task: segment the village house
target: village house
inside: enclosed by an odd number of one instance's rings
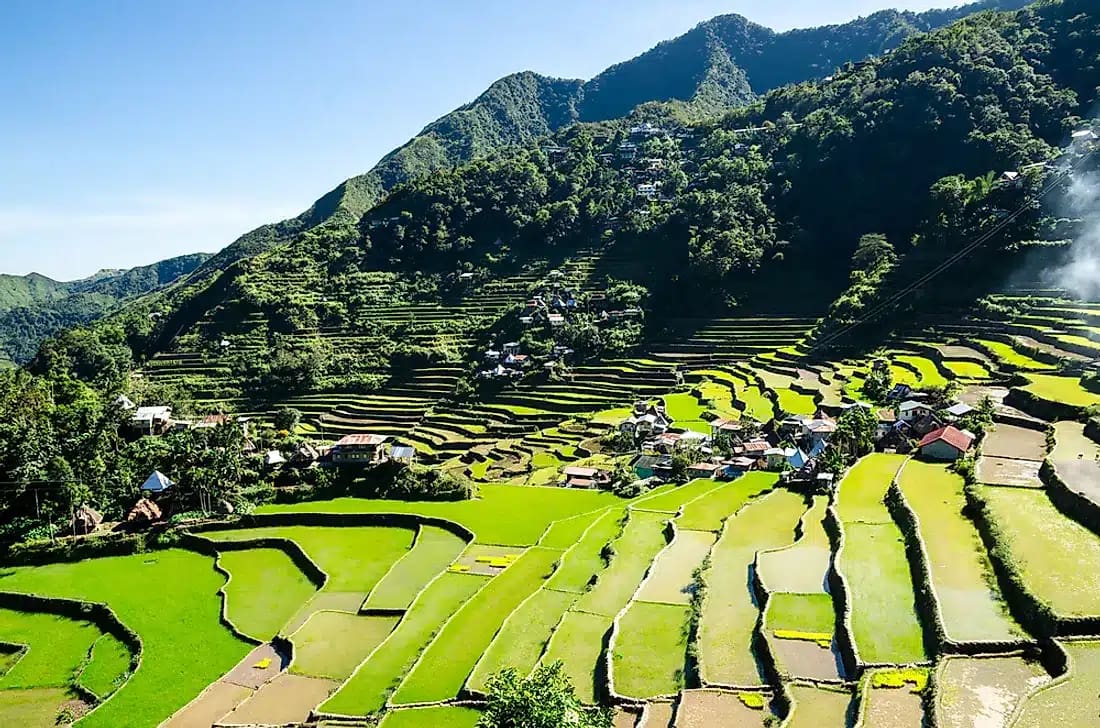
[[[689,478],[707,478],[712,479],[717,477],[725,469],[722,465],[710,462],[698,462],[687,467],[687,474]]]
[[[968,404],[961,402],[953,405],[945,409],[944,411],[951,419],[956,420],[973,412],[974,412],[974,408]]]
[[[877,423],[875,437],[876,442],[880,441],[893,431],[897,423],[897,417],[894,411],[888,408],[883,408],[878,410],[877,415]]]
[[[636,438],[641,438],[653,435],[660,435],[666,432],[672,424],[672,420],[668,416],[663,405],[652,405],[641,402],[635,405],[631,416],[619,424],[619,430],[624,433]]]
[[[898,407],[899,419],[905,423],[910,424],[934,414],[932,409],[927,404],[913,400],[907,400]]]
[[[943,461],[955,461],[962,457],[969,449],[974,439],[973,435],[951,426],[946,426],[928,433],[920,442],[918,446],[921,456],[932,460]]]
[[[172,408],[168,406],[147,406],[137,408],[132,416],[131,423],[134,431],[143,436],[154,436],[162,434],[167,431],[172,421]]]
[[[887,401],[903,401],[909,398],[913,391],[912,387],[907,384],[895,384],[887,395]]]
[[[389,448],[387,455],[391,461],[407,465],[415,464],[416,458],[416,452],[415,447],[394,445]]]
[[[351,434],[344,437],[332,446],[331,459],[334,465],[368,466],[384,462],[386,458],[385,446],[391,439],[389,435],[369,434]]]
[[[780,471],[786,468],[788,464],[788,458],[793,456],[797,452],[793,449],[788,449],[771,447],[763,452],[763,456],[766,464],[766,468],[770,471]]]
[[[270,469],[276,469],[287,463],[287,460],[283,454],[278,450],[269,450],[264,456],[263,460],[265,468]]]
[[[731,479],[737,478],[741,475],[754,469],[757,463],[755,459],[748,457],[741,456],[722,461],[725,468],[724,473],[724,477]]]
[[[671,477],[672,467],[672,458],[667,455],[653,455],[639,454],[631,461],[630,466],[638,478],[643,480],[655,477],[659,479],[665,480]]]
[[[595,468],[574,466],[567,466],[562,471],[562,479],[561,483],[563,487],[588,489],[597,488],[603,488],[609,486],[611,481],[611,475],[608,471]]]
[[[744,430],[744,425],[740,420],[734,419],[718,418],[710,422],[711,434],[712,439],[717,439],[722,436],[727,437],[739,437]]]
[[[755,439],[743,443],[739,446],[733,449],[736,454],[751,458],[758,460],[764,457],[764,453],[772,447],[767,440],[761,439]]]

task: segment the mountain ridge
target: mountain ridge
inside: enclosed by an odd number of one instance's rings
[[[601,121],[624,117],[641,104],[656,101],[696,102],[700,111],[709,113],[749,102],[761,93],[786,84],[819,78],[848,61],[858,61],[898,45],[907,37],[939,27],[976,12],[1022,8],[1031,0],[981,0],[970,4],[919,13],[886,9],[845,23],[777,32],[735,13],[717,16],[632,58],[613,65],[588,80],[555,78],[532,71],[515,72],[495,81],[475,99],[426,125],[415,137],[385,155],[369,172],[346,179],[297,217],[256,228],[230,244],[197,272],[208,275],[234,261],[284,242],[311,228],[356,220],[394,186],[417,176],[473,159],[501,146],[524,143],[580,121]],[[860,40],[851,52],[824,53],[822,46],[836,46],[839,36],[854,31]],[[811,48],[821,52],[814,60],[779,72],[770,69]],[[684,65],[679,75],[668,73],[668,57],[677,55]],[[645,71],[655,61],[666,68],[659,75]],[[755,53],[729,52],[740,47],[755,48]],[[772,56],[765,55],[766,44],[772,43]],[[515,115],[515,109],[527,109],[524,115]]]

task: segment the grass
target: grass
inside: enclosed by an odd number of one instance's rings
[[[601,512],[591,512],[553,523],[538,542],[539,545],[551,548],[566,549],[578,542],[589,528],[598,520],[604,517],[611,509]],[[621,510],[615,510],[620,518],[624,515]]]
[[[615,637],[612,668],[615,689],[619,694],[634,698],[649,698],[676,693],[683,687],[687,645],[687,624],[690,614],[688,606],[635,602],[629,608],[620,621]]]
[[[845,690],[809,685],[794,684],[790,686],[794,701],[794,709],[789,721],[785,724],[785,728],[818,728],[822,726],[841,726],[847,724],[847,714],[852,698],[851,693]]]
[[[409,513],[441,518],[463,525],[475,533],[480,543],[522,546],[535,544],[552,522],[622,503],[619,498],[607,492],[554,488],[536,488],[502,485],[481,485],[479,499],[454,502],[416,502],[347,498],[287,505],[269,505],[258,508],[257,513],[299,512],[320,513]],[[516,514],[525,514],[520,519]]]
[[[55,725],[59,708],[74,697],[66,688],[36,688],[34,689],[0,690],[0,713],[5,725],[20,726],[27,728],[46,728]]]
[[[323,704],[322,709],[326,712],[350,715],[367,715],[382,709],[389,693],[409,671],[417,657],[446,620],[490,581],[489,577],[445,573],[431,583],[418,598],[389,637],[334,696]]]
[[[750,503],[735,516],[727,521],[721,537],[711,553],[711,564],[705,575],[708,591],[703,608],[699,639],[701,673],[706,681],[725,684],[744,685],[759,684],[760,677],[751,648],[752,633],[759,614],[749,589],[749,569],[757,550],[780,547],[793,542],[795,527],[805,508],[802,498],[786,490],[777,490]]]
[[[232,623],[244,633],[261,640],[267,640],[277,635],[297,611],[315,592],[314,586],[282,550],[270,548],[258,548],[239,551],[227,551],[220,554],[219,563],[231,576],[226,588],[226,613]]]
[[[925,659],[921,628],[916,617],[913,587],[901,535],[895,524],[845,523],[845,544],[839,565],[848,583],[852,607],[851,622],[856,644],[862,660],[868,662],[907,663]]]
[[[775,486],[778,480],[778,475],[764,472],[752,472],[709,492],[684,506],[683,513],[676,521],[679,528],[684,529],[710,531],[719,531],[726,518],[732,515],[752,498]]]
[[[1100,404],[1100,396],[1084,389],[1079,378],[1044,374],[1027,374],[1026,377],[1030,383],[1022,388],[1044,400],[1059,402],[1072,406],[1081,407],[1088,407]]]
[[[1054,365],[1041,362],[1018,352],[1011,345],[998,341],[980,339],[975,342],[988,350],[995,359],[1005,364],[1023,370],[1040,371],[1056,369]]]
[[[922,635],[915,612],[913,587],[901,532],[893,521],[882,499],[904,457],[897,455],[874,454],[861,459],[849,472],[840,485],[837,511],[845,530],[845,543],[839,565],[848,582],[852,603],[851,616],[852,628],[861,659],[867,662],[914,662],[925,658]]]
[[[456,706],[432,706],[430,707],[406,709],[388,712],[379,727],[382,728],[458,728],[475,728],[481,715],[479,711],[472,708]]]
[[[940,372],[935,363],[929,359],[915,355],[901,355],[894,357],[896,361],[910,365],[918,371],[920,376],[920,382],[921,386],[941,387],[946,385],[948,381]]]
[[[999,525],[1008,554],[1019,570],[1032,594],[1062,616],[1100,615],[1100,538],[1057,510],[1043,490],[991,487],[983,487],[982,494],[989,505],[991,518]],[[1072,555],[1072,558],[1058,558],[1051,555]]]
[[[920,534],[929,557],[932,581],[940,606],[948,636],[957,641],[1011,640],[1022,636],[1022,631],[1011,617],[997,587],[988,555],[974,525],[963,513],[966,504],[962,478],[942,465],[911,461],[903,469],[899,481],[907,500],[920,521]]]
[[[550,640],[554,629],[577,598],[576,594],[543,588],[513,612],[478,663],[467,684],[469,689],[484,691],[488,679],[494,674],[508,667],[514,667],[523,675],[533,670],[544,649]]]
[[[338,592],[369,592],[395,563],[410,549],[414,535],[413,530],[402,528],[376,527],[357,528],[353,527],[277,526],[204,533],[215,541],[239,541],[255,538],[283,538],[297,543],[316,564],[329,575],[324,590]]]
[[[707,410],[691,393],[677,393],[664,396],[668,414],[674,420],[674,426],[708,434],[710,433],[710,424],[702,417]]]
[[[629,601],[643,578],[653,559],[667,544],[664,533],[665,514],[632,511],[621,536],[613,544],[615,553],[608,568],[601,573],[595,586],[581,598],[577,605],[578,610],[614,617]]]
[[[882,500],[899,468],[905,460],[905,456],[875,453],[865,457],[852,467],[841,483],[838,501],[838,512],[842,521],[851,522],[892,523],[892,519]]]
[[[102,699],[114,693],[125,681],[129,674],[132,656],[128,647],[112,635],[104,634],[95,643],[92,649],[91,659],[85,665],[78,678],[79,684]]]
[[[219,621],[220,600],[217,594],[225,579],[214,570],[210,558],[176,549],[151,553],[4,570],[0,575],[0,589],[51,595],[108,603],[123,622],[141,636],[144,646],[141,666],[113,698],[81,721],[80,728],[143,728],[160,723],[244,657],[251,646],[235,638]]]
[[[606,545],[616,538],[622,530],[623,511],[611,510],[600,517],[584,535],[574,542],[576,545],[564,555],[557,569],[546,585],[550,588],[580,593],[586,590],[597,573],[605,567],[603,552]]]
[[[835,614],[831,596],[826,594],[801,594],[777,593],[772,595],[768,602],[768,627],[777,630],[792,630],[816,633],[825,633],[832,634],[835,622]]]
[[[397,622],[397,617],[364,616],[336,611],[318,611],[291,637],[296,649],[291,671],[302,675],[340,680],[346,679],[355,669],[393,630]]]
[[[1067,728],[1071,726],[1091,726],[1096,724],[1096,719],[1100,712],[1100,691],[1096,690],[1100,682],[1100,642],[1068,642],[1063,645],[1070,656],[1073,672],[1069,680],[1039,692],[1026,701],[1023,711],[1018,720],[1013,724],[1014,728]]]
[[[595,676],[597,672],[597,664],[602,655],[604,637],[612,625],[612,617],[584,612],[571,611],[566,613],[561,623],[554,632],[542,662],[549,664],[559,661],[563,663],[565,673],[571,680],[577,695],[583,702],[591,704],[596,702]]]
[[[658,495],[648,498],[644,498],[636,503],[636,507],[649,511],[659,511],[670,514],[679,512],[681,508],[698,498],[705,496],[721,488],[723,482],[710,479],[697,479]]]
[[[980,364],[975,362],[952,360],[945,360],[944,365],[957,377],[968,379],[989,379],[990,373],[985,367]]]
[[[534,546],[480,591],[454,615],[431,644],[393,697],[395,703],[404,704],[445,700],[457,696],[470,673],[507,616],[548,577],[553,565],[561,555],[560,551]]]
[[[466,547],[465,541],[449,531],[438,527],[425,525],[420,527],[412,549],[399,559],[373,589],[366,603],[367,608],[407,608],[423,586],[455,560]]]
[[[0,689],[25,688],[68,687],[75,678],[88,652],[102,634],[91,622],[78,621],[55,615],[0,609],[0,640],[28,646],[22,657],[0,680]]]

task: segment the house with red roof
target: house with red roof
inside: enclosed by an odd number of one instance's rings
[[[941,461],[954,461],[960,458],[968,451],[974,440],[973,436],[952,426],[945,426],[928,433],[919,443],[918,448],[921,456],[929,459]]]

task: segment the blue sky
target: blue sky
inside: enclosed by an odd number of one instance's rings
[[[525,68],[552,76],[587,78],[713,16],[734,11],[779,30],[842,21],[888,6],[922,9],[955,5],[955,0],[785,0],[566,0],[517,2],[513,0],[320,0],[313,2],[278,0],[3,0],[0,9],[0,233],[0,273],[39,272],[59,278],[81,277],[105,267],[130,267],[189,252],[218,250],[254,226],[294,215],[345,178],[364,171],[435,118],[476,97],[492,80]]]

